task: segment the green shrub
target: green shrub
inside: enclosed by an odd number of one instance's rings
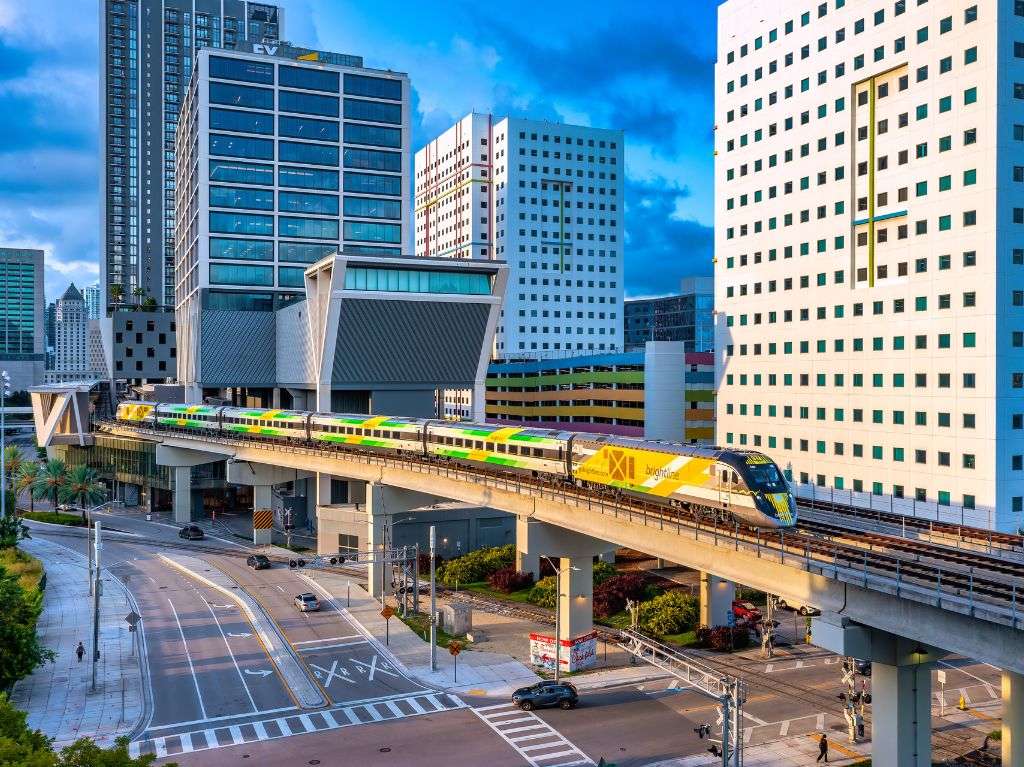
[[[594,587],[599,586],[610,579],[618,575],[616,568],[612,564],[602,561],[598,561],[593,566],[593,583]]]
[[[40,644],[36,632],[36,624],[42,608],[42,593],[36,589],[27,589],[22,586],[24,573],[10,573],[0,565],[0,615],[4,616],[0,624],[0,645],[4,650],[0,655],[0,689],[8,689],[15,682],[31,673],[38,666],[53,659],[54,655]]]
[[[658,637],[670,634],[677,634],[693,629],[698,621],[699,613],[699,599],[676,589],[639,605],[639,628],[642,633]]]
[[[514,566],[515,560],[515,547],[512,543],[501,547],[480,549],[450,560],[441,565],[437,572],[437,579],[446,586],[452,587],[460,583],[464,584],[484,581],[492,574],[501,569]]]
[[[528,595],[528,601],[532,604],[543,607],[550,608],[554,608],[556,600],[556,576],[548,576],[537,582]]]

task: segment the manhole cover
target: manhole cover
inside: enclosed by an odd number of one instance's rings
[[[321,761],[317,759],[313,759],[308,762],[308,764],[313,765],[319,765]]]
[[[240,757],[243,759],[247,759],[250,758],[250,755],[248,754],[244,754]]]
[[[392,750],[391,749],[390,747],[381,747],[379,750],[380,753],[388,753]]]

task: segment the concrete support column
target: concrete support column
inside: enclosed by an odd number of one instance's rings
[[[277,409],[281,409],[281,388],[277,387],[272,388],[271,407]]]
[[[253,485],[253,510],[264,509],[272,509],[272,485]]]
[[[707,572],[700,572],[700,625],[711,627],[728,625],[728,616],[732,608],[732,602],[735,598],[735,585],[731,582]]]
[[[535,580],[540,580],[540,552],[535,548],[531,550],[529,544],[529,519],[524,517],[516,517],[516,564],[517,570],[532,574]]]
[[[192,516],[191,489],[191,467],[187,466],[174,466],[173,502],[174,518],[177,524],[187,524],[193,521]]]
[[[1001,753],[1003,767],[1024,767],[1024,675],[1009,671],[1003,671],[1001,685],[1003,703]]]
[[[931,663],[898,666],[875,662],[872,666],[872,742],[872,759],[874,764],[904,767],[931,767]]]
[[[377,561],[372,562],[368,568],[368,590],[371,596],[378,599],[391,590],[390,576],[391,566],[380,561],[380,556],[386,547],[393,545],[389,530],[394,516],[408,516],[410,511],[436,502],[437,497],[372,482],[365,483],[365,509],[367,524],[366,540],[360,542],[360,550],[371,550],[375,553]]]
[[[581,556],[579,557],[561,557],[559,561],[560,574],[558,579],[559,641],[568,641],[593,631],[593,556]]]

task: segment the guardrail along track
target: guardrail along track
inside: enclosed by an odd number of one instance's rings
[[[264,438],[254,439],[242,435],[214,436],[171,427],[154,429],[106,421],[98,424],[103,431],[155,438],[166,437],[298,455],[313,455],[426,474],[537,497],[623,520],[635,525],[657,529],[715,546],[726,547],[836,580],[1013,627],[1024,626],[1020,597],[1024,592],[1024,585],[1015,575],[981,570],[965,571],[962,564],[943,555],[928,563],[796,528],[789,530],[757,530],[740,524],[724,525],[703,521],[687,511],[652,503],[613,489],[584,488],[562,481],[551,481],[485,467],[470,468],[454,461],[409,453],[387,455],[341,446],[325,447]],[[843,529],[843,538],[855,538],[861,531]]]

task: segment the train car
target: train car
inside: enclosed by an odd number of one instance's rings
[[[423,449],[423,429],[426,421],[419,419],[348,414],[314,413],[309,416],[309,439],[315,442],[390,450],[399,450],[422,453]]]
[[[153,425],[154,420],[155,403],[133,402],[122,402],[118,405],[114,419],[127,423],[141,423]]]
[[[795,503],[784,479],[770,458],[754,451],[733,451],[671,443],[579,434],[572,441],[573,476],[580,482],[614,487],[654,500],[678,505],[695,511],[734,517],[756,527],[792,527],[796,519]]]
[[[524,471],[557,475],[561,478],[566,476],[569,434],[551,430],[460,422],[432,421],[427,424],[425,452],[430,455]]]
[[[275,409],[226,407],[210,408],[215,411],[211,425],[216,429],[225,433],[231,433],[283,439],[305,440],[308,436],[306,427],[308,414],[301,411]]]
[[[216,406],[202,405],[167,404],[157,404],[154,409],[153,414],[157,427],[213,430],[218,431],[218,412],[222,409]]]

